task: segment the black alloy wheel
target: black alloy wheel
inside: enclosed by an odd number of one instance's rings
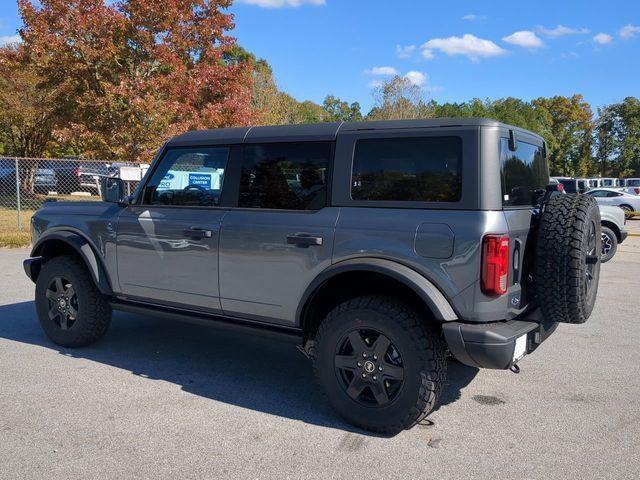
[[[355,401],[361,405],[369,407],[384,406],[394,401],[403,387],[404,372],[401,354],[396,347],[386,335],[374,330],[352,330],[340,343],[334,359],[335,372],[340,384],[346,393]]]
[[[78,298],[74,288],[69,280],[60,276],[55,276],[50,282],[46,290],[46,296],[49,308],[48,313],[49,319],[53,321],[61,330],[67,330],[73,327],[78,316]]]

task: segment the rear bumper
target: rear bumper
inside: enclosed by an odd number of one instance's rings
[[[450,351],[456,359],[467,365],[480,368],[507,369],[516,363],[522,356],[532,352],[557,329],[558,322],[542,322],[538,320],[537,311],[532,314],[526,315],[521,319],[478,324],[474,323],[448,322],[443,324],[443,332]]]

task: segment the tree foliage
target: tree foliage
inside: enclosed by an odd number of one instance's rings
[[[222,11],[230,5],[231,0],[153,0],[124,0],[114,3],[97,0],[18,0],[24,24],[22,47],[46,88],[53,92],[60,116],[56,136],[63,141],[82,144],[86,152],[106,158],[118,157],[123,160],[148,159],[161,140],[188,129],[210,128],[245,124],[253,122],[251,71],[247,63],[225,61],[225,55],[236,43],[225,33],[233,28],[232,16]]]

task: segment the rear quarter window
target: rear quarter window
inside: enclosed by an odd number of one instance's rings
[[[516,151],[510,151],[509,142],[505,137],[500,139],[500,159],[502,176],[503,206],[508,207],[533,206],[538,204],[544,193],[545,188],[549,181],[547,161],[544,157],[542,147],[520,141]]]
[[[387,138],[364,139],[358,140],[355,146],[351,183],[351,198],[355,200],[386,201],[453,202],[459,201],[461,196],[462,138],[455,136],[429,137]]]

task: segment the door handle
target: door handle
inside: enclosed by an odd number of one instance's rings
[[[295,245],[301,248],[307,248],[310,246],[321,246],[323,243],[323,238],[320,236],[314,236],[310,234],[304,233],[298,233],[294,234],[287,235],[287,244]]]
[[[183,230],[183,235],[188,238],[197,239],[212,238],[213,234],[212,230],[204,229],[200,227],[191,227],[191,228]]]

